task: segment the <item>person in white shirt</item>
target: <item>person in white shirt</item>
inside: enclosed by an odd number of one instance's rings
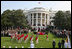
[[[65,41],[64,45],[65,47],[66,49],[68,45],[68,44],[66,40]]]
[[[30,48],[34,48],[34,45],[32,40],[31,43]]]

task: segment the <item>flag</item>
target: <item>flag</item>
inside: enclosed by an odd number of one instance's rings
[[[71,45],[69,35],[68,38],[68,48],[71,48]]]
[[[68,38],[67,36],[66,41],[68,44]]]
[[[71,45],[69,35],[67,35],[66,41],[68,45],[68,48],[71,48]]]
[[[41,2],[38,2],[38,4],[41,4]]]

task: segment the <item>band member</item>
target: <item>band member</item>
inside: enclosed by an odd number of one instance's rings
[[[21,43],[20,37],[18,37],[18,43]]]
[[[33,41],[33,34],[30,38],[31,41]]]
[[[46,40],[48,40],[48,34],[46,37]]]
[[[36,45],[38,42],[38,34],[36,37]]]

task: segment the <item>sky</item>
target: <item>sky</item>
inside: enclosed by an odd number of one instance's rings
[[[2,12],[8,9],[13,10],[14,9],[15,10],[20,9],[24,10],[24,9],[28,10],[35,7],[43,7],[47,9],[53,8],[51,9],[55,11],[61,10],[64,11],[70,10],[71,12],[71,1],[5,1],[1,1],[1,13],[4,13]],[[40,2],[40,4],[38,3]]]

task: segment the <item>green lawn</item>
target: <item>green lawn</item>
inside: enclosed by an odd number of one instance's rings
[[[50,33],[49,32],[48,37],[49,41],[46,40],[46,35],[39,35],[39,42],[40,43],[36,44],[35,39],[36,35],[34,35],[34,40],[33,41],[35,45],[35,48],[42,48],[40,47],[47,48],[52,48],[52,42],[54,38],[56,42],[56,48],[58,48],[58,44],[59,40],[63,39],[61,38],[54,37],[56,36],[54,35]],[[21,48],[23,45],[25,49],[26,48],[30,47],[30,41],[29,39],[27,43],[23,43],[25,42],[23,40],[22,43],[17,43],[17,41],[13,40],[14,41],[10,41],[10,37],[1,37],[1,49],[2,47],[2,46],[6,46],[7,49],[9,47],[7,46],[12,46],[12,48],[15,48],[16,45],[18,48]]]

